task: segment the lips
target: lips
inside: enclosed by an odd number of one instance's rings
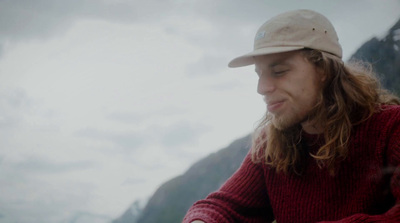
[[[285,101],[283,100],[278,100],[274,101],[271,101],[267,102],[267,107],[268,111],[273,113],[275,112],[282,107]]]

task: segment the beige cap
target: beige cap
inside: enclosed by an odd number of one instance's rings
[[[334,28],[330,21],[323,15],[314,11],[308,10],[296,10],[280,14],[272,18],[263,24],[258,30],[254,40],[254,51],[234,59],[227,65],[230,67],[240,67],[254,64],[254,56],[285,52],[308,48],[324,51],[342,58],[342,48],[338,41],[338,37]]]

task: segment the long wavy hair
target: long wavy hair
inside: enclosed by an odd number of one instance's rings
[[[316,50],[309,49],[301,50],[307,60],[323,71],[326,77],[318,97],[317,102],[308,118],[317,123],[323,124],[324,131],[323,133],[324,143],[315,154],[310,154],[317,162],[320,168],[326,167],[331,174],[334,175],[336,162],[346,158],[348,151],[347,147],[353,126],[356,126],[369,118],[378,110],[382,104],[400,104],[399,98],[382,88],[378,79],[374,73],[371,65],[358,61],[353,61],[346,65],[340,58],[330,54]],[[284,130],[279,130],[271,124],[272,115],[267,112],[255,130],[253,135],[252,158],[253,162],[257,163],[262,162],[275,168],[278,172],[282,171],[286,173],[291,172],[301,175],[304,168],[304,161],[308,153],[301,141],[302,129],[300,123]]]

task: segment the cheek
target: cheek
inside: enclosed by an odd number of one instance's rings
[[[300,88],[297,92],[294,92],[294,104],[295,102],[297,108],[302,111],[306,111],[306,112],[312,109],[313,107],[317,102],[318,92],[316,88],[312,88],[302,87],[304,88]]]

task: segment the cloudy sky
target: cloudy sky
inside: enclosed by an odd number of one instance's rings
[[[289,10],[303,8],[314,9],[326,15],[336,27],[346,59],[364,42],[375,36],[381,37],[400,17],[400,0],[281,1],[199,0],[148,0],[144,1],[122,0],[0,0],[0,222],[60,223],[77,222],[107,222],[121,215],[134,200],[145,200],[165,181],[184,172],[195,161],[228,145],[232,140],[247,135],[264,112],[265,106],[256,91],[257,80],[252,67],[233,69],[226,68],[229,60],[251,50],[254,35],[259,26],[273,15]]]

